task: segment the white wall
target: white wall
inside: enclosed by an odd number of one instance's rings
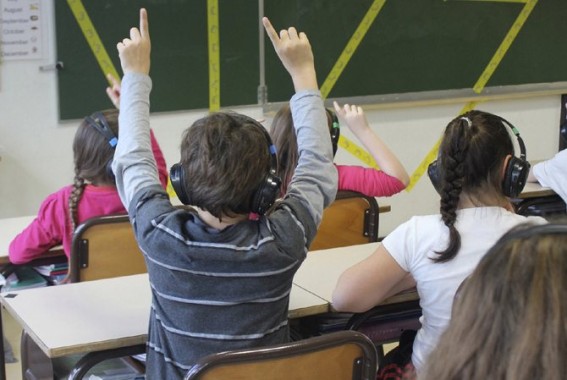
[[[45,23],[45,52],[43,60],[1,62],[0,70],[0,218],[35,214],[42,200],[50,193],[71,182],[73,175],[71,142],[79,121],[58,122],[57,85],[55,72],[39,72],[39,66],[54,63],[56,55],[52,5],[51,0],[41,0]],[[414,171],[436,141],[448,121],[457,115],[464,104],[460,104],[368,111],[368,117],[375,130],[398,155],[410,174]],[[529,160],[546,159],[557,151],[560,96],[546,96],[518,100],[499,101],[481,104],[477,108],[496,113],[507,119],[519,128],[527,146]],[[381,216],[380,235],[384,235],[412,215],[432,213],[438,209],[438,199],[427,178],[423,177],[412,191],[378,201],[392,205],[392,212]],[[204,112],[177,112],[152,115],[152,126],[169,165],[178,160],[179,137],[182,131]],[[357,160],[344,151],[338,150],[336,163],[358,164]],[[253,117],[262,118],[262,111],[258,106],[238,110]],[[342,129],[342,133],[353,140],[347,129]],[[101,82],[101,92],[106,84]]]

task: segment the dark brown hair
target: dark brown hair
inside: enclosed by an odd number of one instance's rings
[[[252,197],[270,170],[270,157],[267,133],[256,120],[240,114],[218,112],[200,119],[184,132],[181,145],[181,162],[185,175],[185,188],[193,205],[205,210],[220,219],[222,215],[233,216],[237,214],[245,214],[251,212]]]
[[[457,217],[456,212],[461,195],[464,191],[474,200],[480,204],[491,205],[503,205],[509,203],[502,190],[502,167],[507,155],[514,155],[514,147],[508,130],[499,117],[482,111],[472,110],[452,120],[446,128],[439,150],[438,161],[440,176],[440,211],[444,224],[449,228],[450,240],[448,247],[441,252],[437,252],[438,256],[433,260],[437,262],[446,262],[455,257],[460,248],[461,238],[455,224]]]
[[[559,380],[564,378],[567,371],[567,244],[567,225],[553,225],[535,226],[523,225],[502,236],[500,240],[485,256],[463,286],[462,290],[454,302],[451,322],[432,353],[429,357],[424,379],[431,380],[455,380],[492,379],[529,380],[536,379]]]
[[[278,165],[277,174],[282,180],[281,194],[284,195],[287,191],[288,185],[292,178],[298,162],[298,152],[297,139],[293,122],[291,110],[289,105],[284,105],[278,111],[273,118],[271,126],[270,133],[273,143],[276,148]],[[330,131],[333,127],[332,113],[327,109],[327,118]]]
[[[73,143],[74,165],[74,169],[75,175],[72,189],[69,200],[69,213],[71,224],[74,231],[77,223],[77,206],[81,198],[87,182],[97,185],[114,185],[114,177],[108,172],[107,168],[108,162],[112,160],[115,149],[109,145],[107,138],[93,127],[84,119],[79,126],[76,132]],[[114,109],[101,111],[114,135],[118,138],[118,110]]]

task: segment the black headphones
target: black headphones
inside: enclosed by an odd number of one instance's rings
[[[270,167],[269,171],[254,193],[250,206],[251,212],[261,215],[265,214],[272,206],[280,193],[280,189],[282,181],[276,174],[277,164],[276,148],[273,144],[269,134],[263,126],[257,125],[262,132],[266,139],[270,156]],[[170,170],[170,179],[172,186],[180,201],[186,205],[192,205],[192,201],[186,188],[186,180],[183,166],[179,163],[175,163]]]
[[[89,126],[94,128],[103,136],[104,136],[107,142],[111,147],[111,148],[115,149],[118,142],[118,139],[110,127],[107,121],[102,112],[96,112],[91,115],[86,117],[85,120]],[[110,178],[114,179],[114,174],[111,167],[113,159],[111,158],[106,165],[106,170],[107,174]]]
[[[510,122],[499,116],[491,114],[485,112],[485,114],[490,115],[500,120],[503,124],[509,128],[517,139],[520,150],[520,157],[512,156],[508,162],[506,167],[502,184],[502,190],[504,194],[509,197],[516,197],[520,194],[524,187],[529,173],[530,165],[526,158],[526,149],[523,141],[517,128],[513,126]],[[429,178],[437,192],[441,194],[441,176],[438,161],[437,159],[429,165],[427,170]]]
[[[335,156],[338,149],[338,144],[340,136],[340,126],[339,121],[337,116],[334,112],[327,108],[325,108],[332,122],[332,127],[330,130],[331,139],[333,151],[333,156]]]

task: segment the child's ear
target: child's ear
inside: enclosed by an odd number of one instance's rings
[[[508,154],[503,161],[503,163],[501,169],[501,173],[500,177],[501,181],[503,181],[505,177],[507,168],[509,164],[512,157],[512,155]]]

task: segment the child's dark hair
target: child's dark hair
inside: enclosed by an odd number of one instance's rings
[[[254,194],[270,170],[271,162],[267,133],[262,125],[252,118],[236,113],[224,113],[218,112],[200,119],[184,132],[181,144],[181,164],[184,169],[184,185],[191,204],[209,212],[220,220],[222,215],[231,216],[250,213]]]
[[[298,162],[298,153],[297,140],[290,107],[289,105],[284,105],[278,111],[273,118],[270,133],[273,143],[277,149],[278,163],[277,174],[282,180],[282,184],[281,195],[285,194],[289,183],[293,175]],[[334,112],[327,110],[327,114],[328,124],[330,132],[333,130]]]
[[[440,252],[436,252],[439,256],[432,259],[437,262],[444,262],[449,261],[455,257],[461,246],[461,237],[455,226],[457,209],[460,198],[463,191],[470,195],[474,201],[480,204],[494,204],[494,198],[498,199],[502,205],[509,202],[502,192],[502,167],[507,155],[514,155],[514,148],[509,131],[498,116],[476,110],[472,110],[452,120],[446,128],[439,150],[439,167],[442,178],[440,186],[441,203],[440,210],[443,222],[449,228],[450,238],[448,247]]]
[[[78,128],[73,141],[74,169],[75,175],[72,190],[69,199],[69,213],[70,221],[74,231],[77,223],[77,206],[81,198],[87,182],[99,185],[101,184],[114,185],[114,178],[108,169],[108,164],[113,158],[115,149],[109,144],[108,139],[89,123],[86,117],[81,123]],[[101,112],[115,136],[118,136],[118,110],[114,109],[110,109]]]

